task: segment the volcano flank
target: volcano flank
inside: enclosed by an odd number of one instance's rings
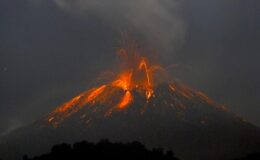
[[[83,92],[55,109],[47,116],[31,125],[19,129],[3,137],[0,142],[0,155],[8,159],[15,159],[25,154],[39,154],[48,151],[51,145],[63,142],[68,142],[72,143],[79,140],[98,141],[107,137],[109,140],[126,142],[131,141],[139,141],[150,147],[161,147],[173,150],[177,156],[184,160],[220,160],[218,159],[226,160],[238,157],[259,150],[260,146],[260,129],[243,120],[243,119],[228,111],[223,105],[219,105],[203,93],[192,88],[176,80],[170,78],[165,69],[159,65],[150,64],[147,58],[143,57],[136,51],[119,49],[118,53],[123,63],[120,71],[116,74],[112,74],[111,80],[98,85]]]

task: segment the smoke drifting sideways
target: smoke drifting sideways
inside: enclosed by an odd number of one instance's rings
[[[0,134],[5,133],[40,118],[65,101],[92,86],[93,77],[107,69],[114,69],[115,51],[120,46],[116,40],[120,40],[120,32],[125,32],[132,36],[141,47],[149,47],[159,52],[155,58],[149,57],[155,54],[151,52],[142,52],[151,62],[165,66],[178,63],[178,67],[170,70],[170,74],[193,87],[201,90],[221,104],[225,104],[236,113],[240,113],[244,117],[255,124],[260,125],[258,101],[259,79],[259,33],[259,0],[250,1],[238,0],[234,1],[218,0],[209,1],[205,0],[194,1],[176,0],[111,0],[107,1],[103,0],[4,0],[0,1],[1,18],[2,22],[0,28],[0,63],[2,70],[0,74]]]
[[[184,40],[185,30],[185,24],[182,18],[181,8],[182,6],[181,2],[176,0],[133,0],[129,1],[121,0],[112,0],[108,1],[98,0],[55,0],[56,4],[63,9],[71,13],[80,15],[82,16],[91,14],[99,17],[107,22],[112,26],[110,27],[120,32],[126,32],[129,34],[133,35],[134,39],[138,41],[139,45],[145,43],[146,46],[152,46],[152,49],[158,49],[160,53],[173,54],[174,49],[178,48],[182,44]]]
[[[185,24],[182,18],[182,4],[176,0],[133,0],[129,1],[113,0],[108,1],[96,0],[28,0],[23,1],[15,0],[15,2],[6,1],[0,2],[2,5],[0,8],[3,10],[4,24],[0,30],[4,37],[2,50],[1,61],[2,65],[8,67],[8,72],[3,72],[6,76],[2,79],[3,89],[3,101],[1,102],[6,115],[1,118],[2,127],[0,127],[0,134],[8,132],[20,126],[39,118],[59,104],[75,94],[87,88],[83,86],[92,81],[91,77],[95,77],[105,66],[111,66],[115,58],[115,53],[118,43],[112,41],[120,41],[122,37],[122,33],[126,33],[141,46],[158,51],[159,56],[167,60],[173,56],[173,51],[183,43],[185,34]],[[17,103],[13,104],[12,99],[16,99]],[[28,112],[33,113],[29,116],[25,116]],[[19,126],[12,121],[19,122]],[[21,91],[23,96],[18,96]],[[70,72],[70,77],[66,76]],[[37,85],[40,81],[42,85]]]

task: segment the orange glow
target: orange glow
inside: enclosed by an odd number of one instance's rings
[[[150,76],[147,68],[147,64],[145,60],[143,59],[142,59],[139,65],[139,70],[141,70],[143,68],[146,75],[147,83],[148,86],[151,86],[150,80]]]
[[[153,91],[151,81],[151,76],[147,66],[147,63],[144,58],[142,58],[140,63],[139,64],[139,70],[144,69],[144,70],[146,77],[146,82],[144,86],[145,86],[146,90],[146,96],[147,100],[149,100],[153,93]]]
[[[170,88],[174,93],[175,91],[176,90],[174,85],[169,85]]]
[[[77,96],[75,97],[68,102],[63,105],[55,110],[55,112],[65,112],[65,111],[70,109],[77,103],[81,96]]]
[[[201,92],[196,91],[180,83],[174,82],[168,82],[168,90],[171,95],[170,98],[170,102],[164,99],[163,94],[157,92],[155,98],[155,92],[154,88],[157,87],[158,83],[155,79],[155,72],[159,72],[165,74],[167,74],[165,69],[159,65],[155,64],[151,65],[145,57],[139,55],[136,51],[129,53],[124,49],[119,49],[118,53],[122,58],[123,63],[121,69],[111,82],[106,83],[102,84],[90,89],[71,99],[71,100],[55,109],[53,112],[51,112],[47,118],[47,122],[53,124],[54,128],[65,119],[78,111],[84,108],[84,113],[79,117],[86,119],[86,123],[91,121],[91,117],[95,115],[94,113],[100,113],[106,117],[111,115],[115,112],[119,112],[122,110],[127,110],[134,100],[136,94],[141,94],[146,101],[144,101],[143,108],[139,108],[142,113],[149,105],[154,107],[157,104],[149,104],[154,102],[150,99],[156,98],[161,96],[162,99],[160,101],[166,106],[176,107],[182,110],[187,108],[186,104],[181,100],[177,97],[181,97],[192,101],[198,99],[201,101],[211,105],[215,105],[214,101],[209,98]]]
[[[101,85],[103,86],[99,87],[92,92],[91,93],[87,98],[88,102],[91,101],[96,97],[103,92],[106,86],[107,85]]]
[[[133,101],[133,97],[132,93],[134,89],[140,93],[144,93],[147,101],[152,97],[153,93],[153,87],[152,83],[153,81],[153,77],[152,73],[158,68],[163,68],[158,65],[148,65],[147,58],[140,56],[137,52],[129,53],[124,49],[119,49],[118,53],[122,58],[123,63],[122,67],[122,71],[118,74],[114,80],[109,83],[104,84],[96,87],[84,92],[78,96],[54,110],[48,117],[48,121],[56,125],[63,121],[67,117],[76,112],[85,106],[91,107],[92,108],[87,108],[93,112],[98,112],[100,108],[95,108],[96,104],[107,105],[111,107],[104,109],[105,115],[111,114],[117,109],[126,109]],[[115,98],[115,96],[122,97],[120,98]],[[123,96],[121,91],[124,91]],[[84,117],[88,117],[85,114]]]
[[[129,90],[132,82],[131,83],[132,79],[132,72],[128,72],[124,73],[123,72],[120,76],[119,74],[119,78],[113,82],[112,83],[113,86],[121,88],[126,91],[127,90]]]
[[[93,92],[92,90],[89,95],[83,100],[82,101],[80,104],[80,106],[82,106],[92,101],[99,95],[103,92],[106,86],[107,85],[103,85],[101,86],[94,89],[93,88]]]
[[[133,98],[130,92],[131,91],[126,91],[123,97],[119,103],[118,106],[119,109],[124,109],[126,107],[132,102]]]

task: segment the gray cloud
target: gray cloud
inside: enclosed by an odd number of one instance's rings
[[[165,59],[168,64],[177,63],[180,67],[170,73],[183,81],[203,91],[211,97],[221,103],[227,104],[230,110],[240,114],[254,124],[260,125],[259,93],[260,87],[259,64],[260,18],[260,0],[247,1],[243,0],[181,0],[177,1],[163,0],[131,0],[125,1],[113,0],[107,1],[103,0],[56,0],[0,0],[0,7],[0,99],[0,134],[22,124],[26,124],[40,118],[57,106],[91,86],[91,83],[100,72],[112,67],[115,61],[115,53],[122,30],[130,33],[139,43],[147,43],[142,46],[158,49],[159,53],[157,60]]]
[[[108,1],[98,0],[55,0],[58,6],[70,12],[77,13],[82,15],[87,14],[93,14],[100,17],[105,20],[114,28],[120,31],[125,31],[136,34],[140,39],[140,37],[148,43],[148,45],[152,45],[158,47],[160,50],[165,49],[172,51],[182,43],[184,38],[185,30],[185,25],[180,12],[181,5],[180,1],[174,0],[130,0],[132,1],[124,0],[112,0]]]

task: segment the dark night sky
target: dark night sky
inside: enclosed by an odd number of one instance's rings
[[[107,2],[99,0],[0,0],[0,7],[0,112],[0,134],[3,134],[16,127],[27,124],[45,115],[58,105],[91,86],[99,73],[112,67],[117,57],[114,52],[119,45],[120,33],[126,31],[145,47],[153,49],[155,57],[159,57],[158,62],[164,65],[180,64],[176,71],[171,71],[172,75],[201,90],[220,103],[226,104],[231,111],[241,115],[254,124],[260,126],[260,105],[259,101],[260,95],[260,77],[259,73],[260,65],[260,0],[254,0],[149,0],[134,0],[130,1],[114,0]]]

